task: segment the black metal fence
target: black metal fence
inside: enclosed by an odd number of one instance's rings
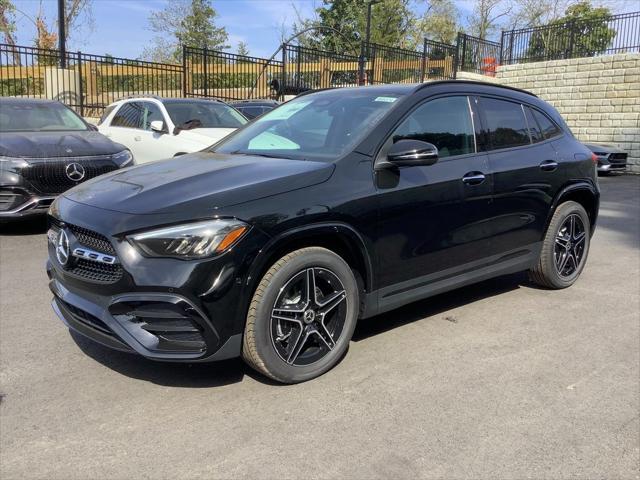
[[[601,20],[591,21],[576,21],[539,27],[514,30],[502,32],[501,43],[502,47],[500,63],[505,64],[521,63],[593,56],[627,52],[640,52],[640,12],[615,15]]]
[[[383,45],[371,43],[365,51],[365,58],[368,60],[367,65],[365,82],[371,84],[400,83],[418,83],[423,81],[425,76],[425,65],[423,53],[411,50],[389,47]]]
[[[458,70],[465,71],[491,76],[495,76],[500,59],[501,43],[491,41],[459,32],[457,39],[457,58]]]
[[[179,65],[165,64],[107,56],[85,54],[81,52],[67,52],[62,63],[59,51],[28,47],[0,44],[0,96],[21,96],[35,98],[49,98],[59,100],[78,111],[82,116],[99,116],[106,105],[123,96],[143,94],[154,94],[166,97],[178,97],[183,95],[183,68]]]
[[[244,56],[220,51],[189,47],[184,46],[183,51],[183,63],[181,67],[184,78],[184,89],[182,93],[186,97],[218,98],[228,100],[234,100],[250,98],[265,98],[273,96],[273,91],[271,87],[273,80],[281,78],[282,62],[277,60],[270,60],[249,56]]]
[[[425,79],[452,79],[456,77],[457,63],[457,46],[426,39],[425,39],[423,46],[423,56],[425,60]]]

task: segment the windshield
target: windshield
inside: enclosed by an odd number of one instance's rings
[[[216,152],[260,155],[299,159],[309,159],[328,160],[344,154],[360,140],[389,111],[401,94],[396,93],[381,94],[379,90],[363,89],[332,90],[300,97],[292,100],[267,113],[234,135],[218,144],[215,148]]]
[[[6,103],[0,101],[0,131],[4,132],[19,131],[86,131],[88,128],[84,121],[74,112],[64,105],[57,103]]]
[[[190,101],[166,101],[165,107],[174,125],[179,126],[187,124],[196,125],[190,128],[238,128],[247,123],[247,119],[234,109],[224,103],[200,101],[196,102]]]

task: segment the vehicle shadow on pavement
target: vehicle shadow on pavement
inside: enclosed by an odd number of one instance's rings
[[[352,340],[357,342],[419,320],[433,318],[445,312],[479,300],[499,295],[523,287],[531,288],[535,286],[528,279],[527,272],[521,272],[514,274],[508,275],[484,281],[480,283],[458,289],[423,300],[419,301],[389,312],[359,321],[357,325]],[[443,317],[447,322],[458,323],[454,314]]]
[[[43,214],[27,218],[8,221],[4,223],[0,223],[0,236],[6,235],[7,236],[21,236],[41,234],[46,233],[47,229],[47,222],[46,215]]]
[[[136,355],[110,349],[92,341],[70,330],[71,337],[83,353],[99,363],[123,375],[133,378],[150,382],[159,385],[171,387],[196,388],[207,388],[223,386],[240,382],[248,370],[240,358],[216,362],[189,364],[185,363],[155,362]],[[261,383],[266,381],[256,377]]]

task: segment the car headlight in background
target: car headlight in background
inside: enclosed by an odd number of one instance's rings
[[[112,156],[112,160],[121,168],[132,165],[133,163],[133,157],[132,153],[128,150],[124,150],[118,153],[117,153]]]
[[[14,157],[0,156],[0,171],[14,171],[23,168],[29,165],[23,158]]]
[[[128,236],[128,240],[146,256],[155,257],[169,257],[183,259],[201,259],[221,253],[227,250],[239,240],[249,229],[249,225],[234,219],[216,219],[162,228]]]

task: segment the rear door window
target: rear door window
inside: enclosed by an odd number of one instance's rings
[[[524,114],[521,104],[509,101],[483,97],[481,100],[481,108],[484,114],[485,122],[485,127],[489,135],[489,141],[492,149],[500,149],[531,144]]]
[[[114,127],[119,127],[139,129],[142,120],[143,106],[137,102],[128,102],[121,106],[116,113],[110,125]]]
[[[393,133],[393,143],[403,139],[412,139],[424,141],[435,145],[438,149],[438,154],[440,158],[471,153],[475,153],[474,131],[469,108],[469,104],[466,96],[453,96],[431,100],[421,105],[410,114]]]
[[[140,125],[143,130],[151,130],[150,125],[152,121],[160,120],[164,123],[165,119],[159,107],[155,104],[151,102],[141,102],[143,107],[141,117],[141,121]]]

